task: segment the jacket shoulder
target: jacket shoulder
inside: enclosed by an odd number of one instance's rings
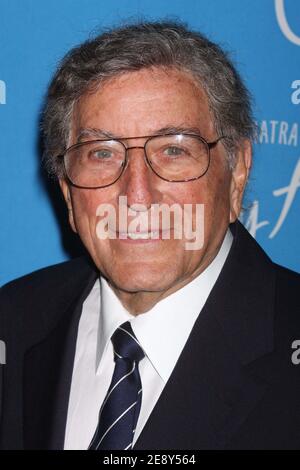
[[[0,289],[1,298],[8,295],[21,293],[29,288],[30,288],[32,294],[36,288],[40,291],[44,289],[48,290],[52,287],[58,286],[72,279],[76,273],[81,272],[84,270],[91,269],[92,263],[87,257],[80,257],[74,259],[39,269],[9,282],[3,285]]]
[[[275,264],[276,278],[276,299],[279,304],[285,306],[285,310],[292,307],[292,310],[296,310],[296,313],[300,320],[300,274],[296,272],[279,265]]]
[[[36,312],[51,308],[55,309],[63,303],[68,301],[68,299],[76,297],[76,293],[87,281],[91,276],[95,278],[97,270],[90,259],[85,257],[81,257],[61,263],[48,267],[40,269],[10,282],[1,287],[0,292],[0,310],[2,318],[7,318],[12,315],[23,313],[30,316],[30,312]]]
[[[275,265],[276,277],[275,298],[274,337],[276,349],[284,354],[289,355],[292,347],[295,341],[300,341],[300,274],[278,265]]]
[[[90,259],[85,257],[82,257],[41,269],[12,281],[1,287],[0,292],[0,317],[1,335],[5,338],[11,336],[17,336],[16,330],[21,337],[25,336],[29,338],[41,335],[55,324],[70,304],[80,297],[86,286],[96,279],[98,272],[96,268]]]

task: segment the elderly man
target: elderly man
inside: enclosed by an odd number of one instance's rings
[[[44,120],[47,168],[57,177],[67,205],[71,227],[78,234],[90,257],[77,259],[33,273],[3,287],[1,293],[2,329],[7,348],[7,364],[4,368],[1,439],[2,448],[51,449],[210,449],[299,448],[300,413],[299,409],[300,367],[293,359],[293,345],[300,337],[300,276],[273,263],[238,221],[244,191],[251,166],[251,152],[254,129],[248,92],[226,54],[216,45],[178,23],[135,23],[107,32],[73,49],[62,62],[50,86]],[[165,209],[178,209],[170,212],[167,219]]]

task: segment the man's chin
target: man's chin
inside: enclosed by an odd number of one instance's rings
[[[123,277],[118,274],[115,276],[109,276],[110,284],[116,289],[125,293],[133,293],[144,292],[155,293],[163,292],[169,288],[172,283],[167,281],[166,276],[162,276],[161,272],[159,276],[152,276],[148,275],[148,277],[145,272],[140,274],[136,273],[134,274],[129,273]]]

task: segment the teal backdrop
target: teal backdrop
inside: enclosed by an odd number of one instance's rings
[[[178,18],[199,30],[231,52],[232,57],[255,99],[254,111],[259,129],[258,141],[255,145],[254,167],[245,199],[245,210],[240,219],[274,261],[300,272],[300,160],[299,137],[300,109],[300,0],[113,0],[0,0],[0,186],[1,190],[0,209],[0,284],[42,267],[62,261],[78,254],[81,246],[68,228],[60,194],[54,183],[46,180],[40,169],[41,149],[39,123],[44,95],[51,76],[60,58],[72,47],[104,28],[137,18],[155,19],[162,18]]]

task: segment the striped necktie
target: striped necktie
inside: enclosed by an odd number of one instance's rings
[[[111,383],[99,413],[98,425],[92,440],[89,446],[89,450],[130,450],[132,447],[134,434],[140,410],[142,398],[142,388],[138,365],[139,361],[144,357],[144,353],[134,334],[129,320],[116,329],[111,339],[113,344],[115,365],[114,371]]]

